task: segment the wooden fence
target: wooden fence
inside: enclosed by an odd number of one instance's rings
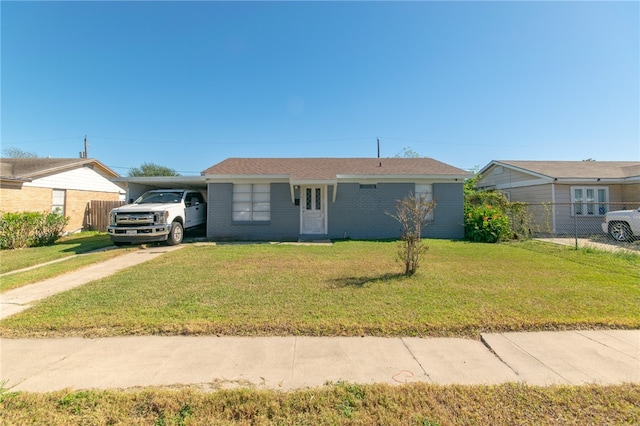
[[[125,201],[114,201],[92,200],[87,205],[85,209],[85,214],[83,224],[83,229],[89,230],[93,230],[102,232],[106,232],[106,228],[109,223],[109,214],[111,209],[124,205]]]

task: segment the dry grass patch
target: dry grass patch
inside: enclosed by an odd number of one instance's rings
[[[79,424],[108,425],[184,425],[269,425],[273,424],[304,425],[310,424],[327,425],[349,424],[354,425],[467,425],[471,424],[498,425],[528,424],[533,425],[640,424],[640,385],[601,386],[568,386],[536,387],[517,384],[506,384],[494,386],[444,386],[425,384],[412,384],[397,386],[338,383],[315,389],[286,392],[246,389],[224,390],[204,392],[190,388],[176,389],[151,389],[120,391],[62,391],[42,394],[5,392],[0,395],[0,423],[10,425],[38,424],[75,425]]]

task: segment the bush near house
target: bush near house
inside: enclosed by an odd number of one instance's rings
[[[48,213],[44,212],[5,212],[0,218],[0,249],[17,249],[29,247],[36,247],[50,245],[62,236],[62,231],[70,219],[57,212]]]
[[[527,239],[529,235],[529,222],[524,203],[516,202],[509,202],[504,194],[495,191],[469,192],[465,191],[464,223],[465,231],[465,238],[471,241],[492,243],[514,239]]]
[[[481,206],[469,206],[465,211],[465,238],[471,241],[493,243],[509,239],[511,234],[510,230],[511,228],[509,218],[499,209],[488,204]]]

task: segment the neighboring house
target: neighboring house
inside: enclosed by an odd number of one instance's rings
[[[88,203],[95,200],[108,201],[117,201],[124,200],[124,189],[110,181],[119,175],[95,159],[81,158],[76,159],[60,158],[0,158],[0,211],[5,212],[36,211],[41,212],[58,211],[71,219],[64,231],[71,232],[83,229]]]
[[[399,238],[401,226],[387,213],[395,213],[396,201],[410,194],[425,194],[428,199],[434,199],[437,205],[426,228],[425,236],[436,238],[463,238],[463,182],[474,175],[449,165],[429,158],[230,158],[201,172],[207,183],[208,203],[207,238],[212,239],[263,240],[334,239],[351,238],[358,239]]]
[[[560,234],[589,233],[594,229],[598,229],[606,211],[635,208],[640,207],[640,162],[634,161],[499,161],[495,160],[480,170],[476,188],[483,190],[497,190],[503,192],[510,201],[530,202],[533,218],[534,232]]]

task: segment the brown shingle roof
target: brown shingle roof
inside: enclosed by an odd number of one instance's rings
[[[350,175],[409,176],[422,175],[456,177],[468,177],[472,175],[463,170],[430,158],[270,158],[230,158],[205,170],[203,175],[286,175],[292,179],[307,180],[327,180],[336,179],[338,175]]]
[[[113,177],[118,177],[119,175],[95,159],[85,158],[0,158],[0,176],[5,178],[20,179],[31,179],[64,171],[73,169],[87,165],[97,166],[107,175]]]
[[[622,179],[636,176],[640,176],[640,162],[628,161],[506,161],[500,160],[495,163],[499,163],[553,178],[564,179],[569,179],[574,178],[579,179],[583,178]]]

